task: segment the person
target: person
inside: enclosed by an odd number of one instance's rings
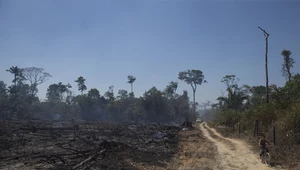
[[[270,143],[265,139],[265,135],[263,134],[262,133],[260,140],[259,141],[259,145],[261,150],[260,155],[260,157],[262,160],[263,161],[262,157],[261,157],[264,153],[266,150],[268,153],[268,149],[266,144],[270,145]]]

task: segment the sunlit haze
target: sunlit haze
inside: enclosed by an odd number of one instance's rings
[[[187,90],[192,98],[192,88],[185,83],[178,80],[178,72],[190,69],[198,69],[202,70],[208,82],[197,88],[196,101],[201,103],[208,100],[213,101],[220,95],[225,85],[219,81],[227,74],[234,74],[241,79],[240,84],[265,85],[264,63],[265,43],[264,36],[258,28],[259,25],[270,33],[269,42],[269,84],[284,85],[285,79],[280,71],[283,59],[280,53],[282,49],[286,48],[292,51],[292,56],[296,62],[292,71],[296,73],[300,71],[300,48],[299,29],[300,1],[278,1],[270,3],[270,1],[225,1],[183,0],[88,0],[84,1],[74,0],[70,1],[54,0],[12,0],[8,1],[0,0],[0,79],[9,85],[12,84],[13,75],[5,70],[12,66],[25,67],[33,66],[43,68],[53,76],[50,80],[38,87],[39,91],[38,96],[45,100],[47,87],[51,84],[60,82],[69,83],[73,86],[72,90],[79,94],[75,80],[80,76],[85,77],[87,89],[97,88],[102,96],[110,85],[114,85],[116,93],[120,88],[130,91],[130,86],[127,82],[127,75],[134,75],[137,79],[134,85],[134,91],[137,97],[153,86],[163,90],[169,81],[178,81],[179,85],[177,91],[181,94],[183,90]]]

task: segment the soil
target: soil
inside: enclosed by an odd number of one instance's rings
[[[277,129],[276,134],[276,145],[274,145],[273,140],[273,134],[269,132],[265,132],[267,140],[271,143],[269,150],[271,157],[271,166],[277,169],[281,169],[284,168],[290,170],[300,170],[300,134],[294,133],[286,133]],[[253,135],[253,130],[247,131],[245,130],[240,133],[237,131],[233,131],[232,128],[227,128],[223,126],[217,126],[212,124],[210,127],[214,127],[222,136],[232,139],[236,139],[240,141],[244,141],[249,147],[253,153],[259,153],[259,149],[258,145],[259,137]]]
[[[263,170],[283,169],[279,167],[269,167],[261,162],[257,151],[253,150],[247,143],[239,139],[226,138],[205,123],[195,124],[193,128],[183,128],[178,125],[171,125],[166,124],[162,125],[154,124],[138,125],[130,124],[94,122],[77,122],[75,126],[67,122],[10,122],[8,128],[0,133],[1,146],[0,147],[0,169],[109,169],[136,170],[140,169],[173,170]]]
[[[181,131],[179,134],[179,144],[180,148],[177,156],[176,154],[172,161],[173,161],[168,167],[168,169],[196,170],[242,170],[240,169],[249,170],[265,170],[282,169],[280,168],[269,167],[261,162],[259,158],[258,153],[252,151],[251,147],[241,140],[225,138],[219,133],[215,129],[211,128],[205,123],[194,125],[198,127],[193,130],[187,131]]]

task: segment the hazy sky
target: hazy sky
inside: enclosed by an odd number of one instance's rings
[[[134,91],[137,96],[142,95],[145,91],[153,86],[163,90],[169,81],[177,81],[179,71],[190,69],[198,69],[202,70],[208,82],[197,89],[196,98],[198,102],[213,101],[219,96],[224,86],[220,81],[225,74],[234,74],[241,79],[240,84],[263,85],[265,81],[264,63],[265,41],[263,34],[256,26],[260,26],[270,32],[269,43],[269,84],[283,85],[285,81],[280,72],[283,59],[280,53],[282,49],[286,48],[292,51],[292,56],[296,61],[294,72],[300,72],[300,1],[285,1],[225,0],[221,1],[195,0],[37,0],[0,0],[0,79],[10,85],[13,76],[5,70],[12,66],[26,67],[31,66],[43,68],[53,76],[49,81],[39,87],[39,97],[45,98],[47,88],[50,84],[60,82],[72,84],[75,92],[79,94],[75,81],[80,75],[86,78],[87,89],[98,88],[102,96],[110,85],[114,85],[116,93],[120,88],[130,90],[130,85],[126,83],[128,75],[133,75],[137,77],[134,87]],[[187,89],[192,96],[191,87],[179,81],[178,93]]]

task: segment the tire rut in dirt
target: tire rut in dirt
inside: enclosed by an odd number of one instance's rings
[[[216,159],[217,148],[214,144],[214,143],[204,137],[203,132],[198,129],[193,129],[195,130],[184,131],[180,132],[179,135],[179,151],[177,155],[174,156],[175,160],[167,169],[174,170],[172,169],[185,170],[213,170],[217,168],[216,165],[217,157]]]
[[[226,145],[232,150],[236,150],[236,146],[230,141],[224,138],[222,138],[215,134],[210,128],[211,127],[206,126],[208,125],[206,124],[205,123],[203,127],[209,132],[210,136],[216,140],[221,142]]]

